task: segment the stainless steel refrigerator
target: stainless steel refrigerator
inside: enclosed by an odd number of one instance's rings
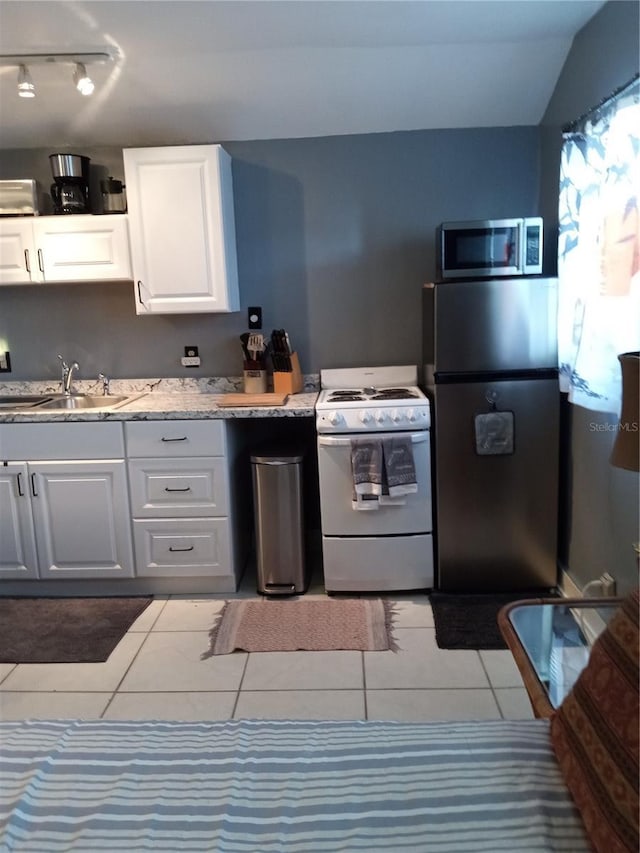
[[[423,326],[424,386],[432,401],[433,478],[437,565],[436,586],[442,591],[477,592],[547,589],[557,584],[557,551],[559,439],[559,397],[556,332],[557,280],[541,276],[434,283],[423,286]]]

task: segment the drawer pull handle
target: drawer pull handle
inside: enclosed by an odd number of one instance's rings
[[[17,486],[18,496],[22,497],[24,496],[24,492],[22,488],[21,474],[19,471],[17,474]]]
[[[172,552],[188,552],[194,550],[194,546],[193,545],[185,548],[175,548],[172,546],[169,547],[169,551]]]
[[[165,487],[165,491],[168,492],[187,492],[191,490],[191,487],[188,486],[184,488],[175,488]]]
[[[170,442],[183,441],[187,440],[187,436],[182,436],[184,437],[168,438],[162,437],[161,440],[163,442]]]
[[[36,474],[32,472],[30,479],[31,479],[32,495],[35,497],[39,496],[37,491],[36,488],[35,482]]]
[[[31,269],[29,257],[29,251],[30,250],[26,249],[24,250],[25,266],[26,270],[29,274],[31,273]]]

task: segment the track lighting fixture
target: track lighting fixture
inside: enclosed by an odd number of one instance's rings
[[[112,62],[113,56],[104,50],[99,52],[75,53],[48,53],[24,55],[0,55],[0,67],[18,67],[18,93],[20,97],[31,98],[35,97],[35,87],[28,68],[34,65],[69,64],[74,66],[73,81],[78,91],[84,96],[92,95],[95,87],[93,82],[87,73],[86,66],[91,64]]]
[[[88,96],[92,94],[94,90],[94,84],[90,77],[87,74],[85,66],[82,62],[76,63],[73,79],[77,89],[84,96]]]
[[[35,86],[33,82],[28,69],[26,65],[20,63],[18,75],[18,95],[23,98],[31,98],[35,97]]]

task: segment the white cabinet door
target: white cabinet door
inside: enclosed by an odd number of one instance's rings
[[[44,279],[38,264],[39,260],[34,242],[33,225],[33,219],[29,218],[11,218],[0,219],[0,285],[40,282]]]
[[[123,215],[112,215],[94,216],[88,215],[40,217],[34,220],[35,241],[46,282],[56,282],[131,279],[131,264],[130,260],[127,217]]]
[[[229,312],[239,310],[231,157],[218,145],[194,145],[156,148],[125,149],[123,153],[127,190],[136,309],[139,314],[213,312]]]
[[[125,465],[123,460],[38,462],[29,464],[30,486],[41,578],[133,577],[133,563],[130,528],[130,516],[126,482]]]
[[[35,537],[29,493],[27,463],[14,462],[0,466],[0,579],[28,579],[37,578],[37,557]]]

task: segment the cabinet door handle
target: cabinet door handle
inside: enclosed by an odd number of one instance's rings
[[[194,546],[192,544],[191,546],[184,548],[174,548],[173,546],[169,546],[169,551],[172,552],[188,552],[194,550]]]
[[[32,473],[30,478],[31,480],[31,484],[32,494],[35,498],[36,497],[38,496],[38,492],[37,492],[35,483],[36,483],[35,479],[36,475],[35,473]]]
[[[25,265],[26,270],[30,275],[31,271],[29,255],[29,250],[25,249],[24,251]]]
[[[191,490],[191,487],[187,486],[189,487],[181,488],[175,488],[165,487],[165,491],[168,492],[187,492]]]
[[[182,437],[169,438],[163,437],[161,439],[162,442],[170,442],[183,441],[187,440],[187,436]]]
[[[18,496],[22,497],[24,496],[24,492],[22,486],[22,482],[21,478],[22,476],[20,472],[18,472],[16,477],[17,483],[17,488]]]
[[[42,273],[44,273],[44,266],[42,250],[38,249],[37,251],[39,268]]]
[[[139,279],[137,282],[138,299],[140,303],[140,304],[144,306],[145,304],[142,298],[141,291],[142,282]]]

